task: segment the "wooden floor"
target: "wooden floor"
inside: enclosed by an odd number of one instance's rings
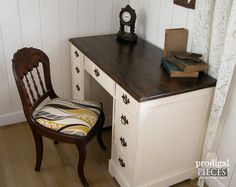
[[[50,139],[44,139],[44,155],[41,172],[34,172],[35,152],[33,138],[30,129],[26,123],[11,125],[13,126],[0,127],[0,187],[77,187],[82,186],[77,175],[78,152],[74,145],[60,143],[59,145],[55,145]],[[103,134],[105,144],[109,148],[105,151],[101,150],[97,143],[96,139],[95,137],[87,147],[88,152],[86,161],[85,172],[90,186],[99,187],[119,187],[118,183],[111,177],[108,171],[108,161],[110,157],[111,135],[111,129],[106,129]],[[176,185],[173,187],[196,187],[196,181],[189,181],[191,180]]]

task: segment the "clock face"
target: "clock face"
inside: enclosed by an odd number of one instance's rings
[[[125,11],[126,12],[123,12],[122,16],[122,20],[127,23],[131,20],[131,14],[129,12]]]

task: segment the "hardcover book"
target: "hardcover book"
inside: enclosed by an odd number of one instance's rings
[[[177,59],[184,60],[192,60],[198,62],[202,62],[202,60],[200,59],[202,56],[201,54],[186,52],[171,52],[170,55],[171,55],[177,58]]]
[[[185,72],[194,72],[203,71],[207,70],[208,66],[209,65],[202,61],[197,62],[193,60],[182,60],[175,57],[171,55],[167,55],[166,58],[168,61],[170,63],[174,65],[180,69],[181,70]]]
[[[179,28],[177,29],[166,29],[165,31],[165,35],[164,52],[164,56],[165,56],[171,52],[185,52],[187,48],[188,34],[188,30],[183,28]]]
[[[198,77],[199,72],[185,72],[180,69],[172,64],[168,62],[168,61],[164,56],[161,60],[161,64],[163,68],[167,71],[170,77]]]

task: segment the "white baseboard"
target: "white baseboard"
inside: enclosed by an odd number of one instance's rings
[[[19,112],[7,113],[9,114],[0,115],[0,126],[3,126],[12,124],[21,122],[26,121],[26,119],[24,115],[23,111],[17,111]]]
[[[207,178],[206,177],[205,182],[208,186],[209,187],[226,187],[225,184],[222,183],[219,179],[220,178],[216,178],[215,177],[211,178]]]

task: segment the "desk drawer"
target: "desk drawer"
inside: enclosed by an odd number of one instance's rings
[[[119,170],[119,173],[125,178],[128,183],[130,183],[131,178],[132,174],[132,165],[122,153],[117,146],[118,145],[113,144],[113,158],[112,158],[116,166],[117,170]]]
[[[120,129],[126,133],[135,141],[137,136],[138,125],[136,121],[119,103],[116,104],[115,118],[116,124]]]
[[[72,61],[80,63],[81,62],[82,63],[84,59],[84,54],[77,49],[72,43],[71,45],[71,59]]]
[[[84,100],[84,84],[79,81],[77,81],[73,83],[72,86],[72,95],[73,99]]]
[[[104,72],[88,58],[85,55],[85,62],[84,66],[86,70],[107,92],[113,96],[114,94],[115,82]]]
[[[129,112],[130,114],[134,116],[134,118],[137,118],[139,115],[139,110],[140,104],[131,96],[122,88],[117,84],[116,91],[116,101],[120,104],[121,104],[123,108]]]
[[[71,68],[72,74],[72,83],[73,81],[77,81],[79,80],[80,82],[84,82],[84,70],[83,65],[80,65],[82,64],[77,62],[73,60],[72,61],[71,67],[72,69]]]
[[[135,155],[136,146],[135,144],[136,140],[132,139],[130,136],[130,134],[125,133],[116,123],[115,126],[115,132],[114,139],[115,143],[119,148],[121,151],[126,157],[129,162],[133,161],[131,160]]]

